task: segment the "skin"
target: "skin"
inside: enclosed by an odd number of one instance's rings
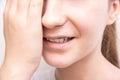
[[[111,25],[116,19],[118,12],[119,5],[119,1],[115,1],[111,4],[109,9],[109,7],[108,0],[81,0],[57,0],[52,0],[47,2],[47,6],[44,9],[44,14],[42,19],[44,31],[44,36],[47,37],[54,37],[62,35],[63,36],[72,36],[76,38],[71,42],[70,46],[68,43],[68,46],[60,45],[62,47],[52,47],[55,45],[50,46],[44,43],[44,48],[43,55],[47,63],[53,66],[57,67],[56,72],[56,76],[57,80],[67,80],[118,80],[113,78],[109,77],[110,76],[117,77],[119,73],[120,74],[118,69],[117,69],[104,58],[101,52],[101,45],[103,33],[106,26],[107,25]],[[110,72],[112,74],[107,74]],[[115,70],[116,72],[113,71]],[[117,79],[119,80],[120,78]]]
[[[66,36],[71,36],[75,37],[74,41],[72,42],[70,46],[60,49],[52,48],[46,47],[49,45],[45,45],[43,54],[46,60],[51,64],[53,63],[54,66],[60,67],[60,68],[69,66],[70,65],[83,58],[87,55],[91,53],[97,52],[101,53],[101,44],[103,32],[105,27],[108,22],[108,17],[109,19],[108,12],[108,5],[106,5],[108,2],[108,0],[102,1],[94,0],[96,1],[86,0],[83,1],[79,0],[76,1],[70,0],[65,1],[61,0],[54,1],[56,0],[51,0],[53,1],[48,2],[48,6],[50,7],[46,7],[45,13],[42,20],[44,27],[44,36],[48,36],[47,37],[52,36],[54,36],[52,37],[61,35]],[[55,54],[50,54],[53,53]],[[99,3],[99,7],[98,5]],[[93,43],[94,41],[94,45]],[[96,48],[97,46],[97,50]],[[82,5],[79,5],[80,4]],[[62,64],[59,64],[60,63]]]
[[[47,63],[51,65],[56,67],[56,80],[69,80],[120,80],[120,70],[107,61],[103,56],[101,52],[101,45],[103,33],[106,26],[106,25],[110,25],[115,22],[116,19],[119,12],[119,0],[113,1],[109,7],[108,2],[109,4],[108,0],[52,0],[45,0],[43,4],[43,0],[26,0],[22,1],[18,0],[7,0],[7,1],[4,13],[4,29],[6,45],[6,54],[5,59],[0,71],[0,80],[29,80],[37,68],[39,64],[42,54]],[[50,45],[44,41],[42,41],[44,36],[45,37],[64,37],[62,36],[67,37],[71,36],[75,38],[71,41],[71,42],[64,45],[55,43],[50,44]]]
[[[43,0],[7,0],[6,5],[4,12],[4,30],[6,46],[5,55],[6,53],[5,59],[1,68],[0,75],[0,80],[30,80],[31,77],[35,71],[39,64],[42,52],[42,35],[41,18],[42,12]],[[6,76],[7,74],[7,78]]]

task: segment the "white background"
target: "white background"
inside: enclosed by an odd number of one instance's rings
[[[2,19],[3,19],[2,15],[5,3],[5,0],[0,0],[0,66],[2,62],[4,57],[4,52],[5,48],[3,47],[5,47],[3,33],[3,23]],[[118,48],[119,54],[120,56],[120,17],[118,17],[117,26],[118,30],[117,28],[118,32],[117,30],[118,34],[118,40],[117,38],[118,42],[117,45],[118,43]]]

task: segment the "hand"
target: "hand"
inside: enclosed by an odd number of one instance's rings
[[[6,6],[4,12],[4,33],[6,45],[5,54],[5,59],[1,69],[0,80],[9,80],[9,78],[12,78],[12,80],[21,80],[25,79],[25,80],[29,79],[34,72],[37,68],[39,64],[42,52],[42,39],[43,41],[42,33],[41,18],[42,14],[43,0],[7,0]],[[7,77],[4,77],[5,76]]]

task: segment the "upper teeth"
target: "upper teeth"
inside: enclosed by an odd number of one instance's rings
[[[45,39],[51,42],[62,43],[69,41],[68,40],[70,39],[68,38],[61,38],[55,39],[47,38]]]

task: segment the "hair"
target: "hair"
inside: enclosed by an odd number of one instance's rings
[[[111,25],[107,25],[104,32],[102,44],[102,53],[106,59],[112,63],[114,65],[119,68],[120,68],[119,61],[118,53],[117,48],[117,39],[116,28],[116,24],[114,23]]]
[[[115,22],[111,25],[107,25],[104,31],[102,43],[102,49],[101,50],[104,57],[110,62],[117,67],[120,68],[119,61],[118,53],[117,48],[117,37],[116,26],[116,22]],[[110,0],[109,3],[109,8],[111,5],[112,1],[113,1],[115,0]]]

